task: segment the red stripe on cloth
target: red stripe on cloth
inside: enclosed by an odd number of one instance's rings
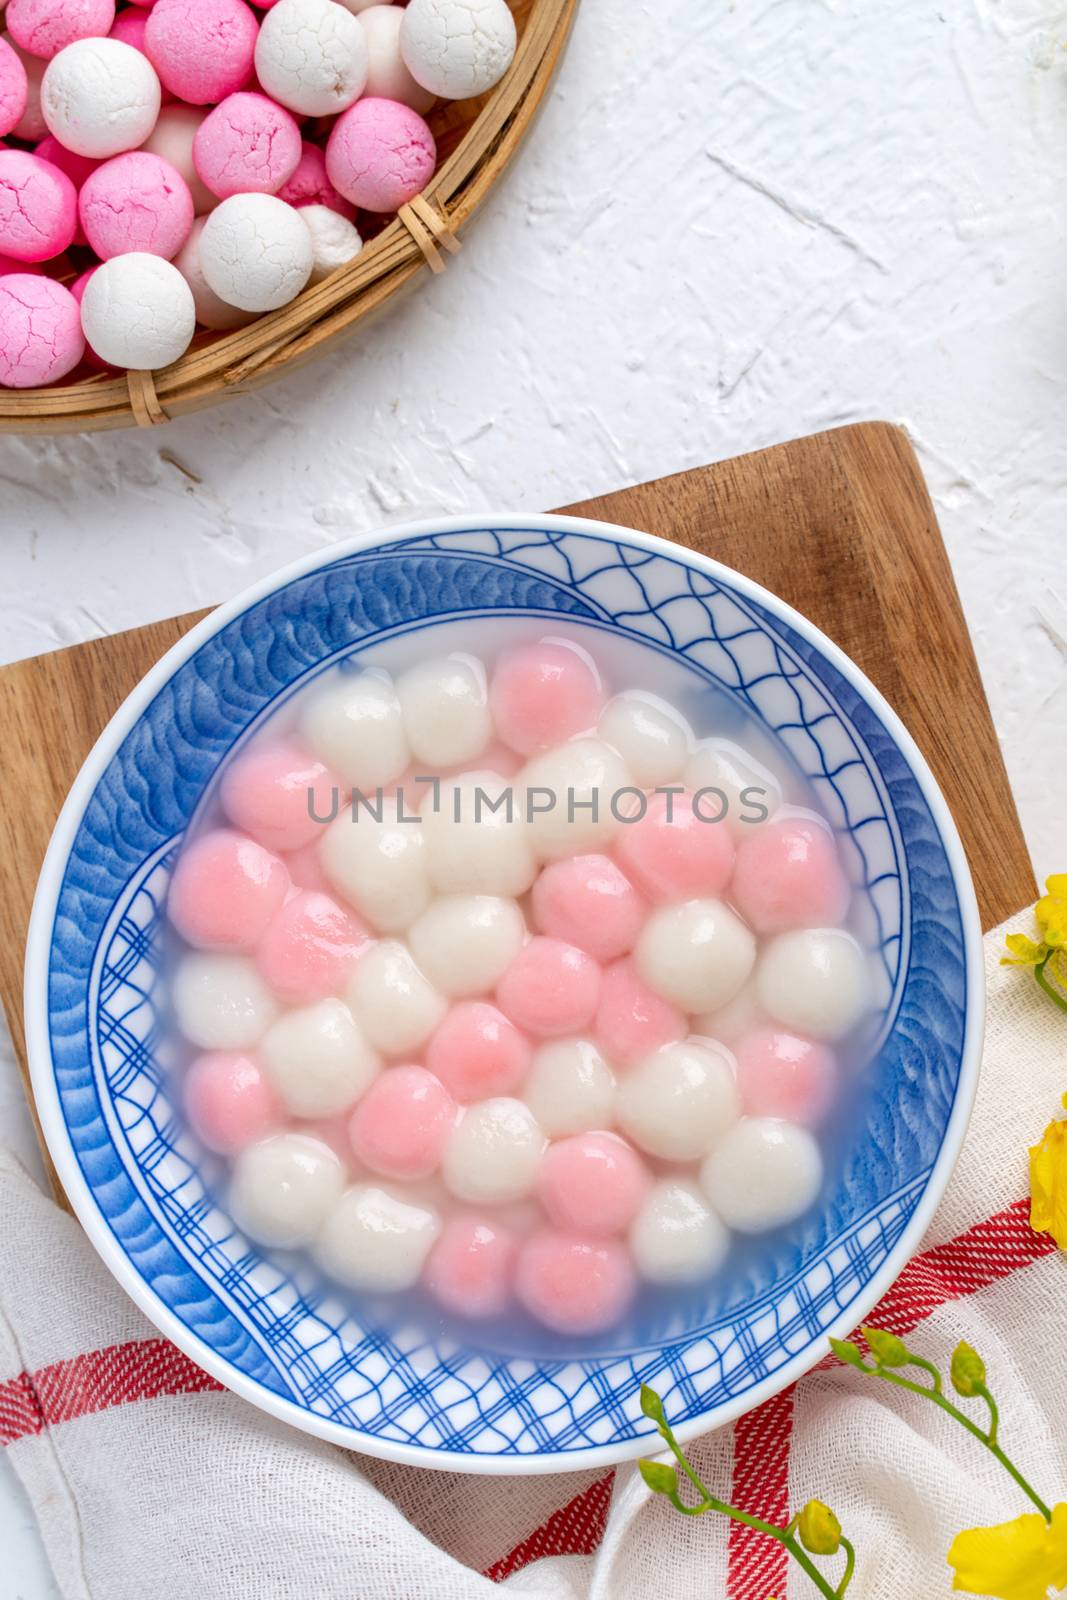
[[[734,1460],[731,1502],[736,1508],[780,1526],[789,1521],[788,1470],[794,1411],[794,1387],[790,1387],[739,1419],[734,1428]],[[766,1600],[769,1595],[784,1591],[788,1564],[788,1552],[770,1537],[732,1521],[729,1527],[727,1589],[728,1600]]]
[[[118,1405],[169,1395],[221,1390],[224,1386],[208,1375],[166,1339],[152,1338],[111,1346],[42,1368],[32,1374],[24,1373],[0,1386],[0,1444],[6,1445],[42,1431],[45,1426],[71,1420]]]
[[[605,1529],[614,1473],[609,1473],[573,1499],[506,1556],[487,1570],[485,1576],[498,1583],[533,1561],[556,1555],[591,1554],[599,1545]]]

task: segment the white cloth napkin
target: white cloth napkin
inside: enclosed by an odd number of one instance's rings
[[[543,1478],[480,1478],[391,1466],[308,1439],[220,1389],[158,1335],[118,1289],[74,1222],[41,1193],[13,1158],[0,1154],[0,1435],[35,1507],[63,1600],[475,1600],[498,1590],[551,1600],[691,1600],[696,1594],[755,1600],[815,1593],[802,1573],[787,1570],[777,1546],[711,1515],[687,1520],[647,1492],[635,1468]],[[984,1355],[1002,1417],[1001,1440],[1048,1502],[1067,1499],[1066,1260],[1026,1224],[1027,1147],[1037,1140],[1067,1087],[1067,1021],[1020,971],[999,968],[1004,929],[986,937],[989,1028],[977,1105],[960,1163],[924,1245],[872,1320],[907,1335],[914,1347],[946,1368],[954,1343],[965,1337]],[[1030,1507],[984,1451],[929,1404],[839,1366],[827,1366],[728,1430],[706,1436],[690,1453],[712,1491],[775,1520],[814,1495],[833,1506],[859,1553],[852,1595],[867,1600],[949,1592],[945,1554],[955,1531],[1015,1516]]]

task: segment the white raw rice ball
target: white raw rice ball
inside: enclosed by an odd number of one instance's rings
[[[670,1161],[691,1161],[701,1158],[739,1118],[741,1105],[732,1056],[713,1042],[689,1040],[667,1045],[645,1057],[621,1077],[616,1094],[616,1120],[631,1140],[647,1153]]]
[[[345,6],[330,0],[280,0],[262,18],[255,48],[255,73],[264,92],[284,107],[303,116],[317,117],[334,115],[344,110],[363,94],[369,65],[366,37],[358,21]]]
[[[450,998],[469,998],[489,993],[522,947],[526,932],[523,915],[515,900],[485,895],[444,896],[434,901],[410,928],[408,937],[415,959],[437,989]]]
[[[808,1130],[773,1117],[745,1118],[726,1134],[701,1166],[701,1184],[726,1225],[746,1234],[763,1232],[790,1222],[807,1210],[815,1199],[822,1184],[823,1166],[818,1144]]]
[[[244,311],[225,302],[217,296],[204,279],[200,264],[199,242],[206,218],[201,216],[196,219],[185,243],[173,259],[173,264],[186,280],[192,294],[197,322],[208,329],[222,331],[243,327],[255,319],[256,313]]]
[[[426,844],[429,874],[435,888],[444,893],[484,894],[509,898],[521,895],[530,887],[537,872],[530,842],[530,831],[524,822],[522,794],[512,785],[493,773],[479,772],[441,781],[437,793],[430,789],[420,807]]]
[[[859,1020],[869,999],[870,981],[867,963],[857,941],[842,929],[807,929],[784,933],[769,941],[761,954],[756,979],[759,1000],[769,1014],[786,1025],[819,1038],[835,1039],[845,1035]]]
[[[362,248],[362,241],[355,224],[326,205],[311,204],[299,207],[299,213],[311,236],[313,261],[310,283],[317,284],[329,276],[336,270],[358,256]]]
[[[782,788],[778,779],[737,744],[721,739],[710,739],[699,744],[687,763],[682,777],[686,787],[697,795],[702,789],[717,790],[726,798],[727,807],[723,819],[737,839],[743,839],[751,828],[768,819],[782,803]],[[709,794],[696,801],[699,814],[706,820],[713,821],[722,813],[723,800],[719,795]]]
[[[187,183],[193,200],[195,213],[199,217],[206,214],[218,206],[220,200],[204,183],[197,171],[193,158],[193,145],[196,133],[208,113],[208,107],[179,104],[169,104],[162,107],[152,132],[139,148],[162,157],[175,168]]]
[[[58,52],[49,62],[41,83],[41,111],[49,132],[70,152],[102,160],[140,146],[152,132],[160,111],[161,89],[159,79],[146,55],[123,41],[102,37],[79,38]]]
[[[409,1197],[372,1184],[359,1184],[347,1190],[327,1218],[314,1251],[322,1268],[345,1285],[370,1292],[398,1292],[412,1287],[418,1279],[429,1252],[440,1233],[441,1221],[433,1207],[412,1203]]]
[[[341,0],[350,10],[357,11],[366,36],[368,55],[368,74],[364,92],[366,96],[384,98],[405,104],[420,114],[424,114],[434,105],[435,95],[420,85],[409,71],[401,53],[400,34],[405,12],[401,6],[392,4],[351,4],[349,0]]]
[[[406,769],[411,755],[399,699],[391,679],[376,671],[333,674],[327,685],[307,699],[300,718],[300,731],[312,750],[347,784],[370,796],[371,790],[393,783]]]
[[[710,1278],[724,1262],[729,1249],[730,1234],[697,1185],[684,1180],[664,1179],[654,1184],[630,1230],[629,1244],[638,1272],[646,1281],[666,1285],[689,1284]]]
[[[640,976],[658,993],[689,1013],[711,1012],[733,999],[750,975],[756,958],[756,940],[744,923],[722,902],[710,899],[698,899],[654,909],[642,929],[635,947],[635,963]]]
[[[684,769],[691,747],[691,732],[684,720],[664,701],[639,691],[630,691],[616,696],[608,703],[601,715],[597,730],[599,738],[618,752],[636,784],[648,788],[676,783]]]
[[[172,995],[177,1025],[183,1036],[203,1050],[243,1050],[256,1046],[277,1016],[277,1004],[254,963],[249,957],[233,954],[194,952],[182,957],[175,974]]]
[[[444,1181],[451,1194],[473,1204],[499,1204],[521,1199],[532,1191],[545,1144],[543,1132],[526,1104],[509,1097],[496,1097],[474,1104],[464,1111],[448,1143],[442,1165]]]
[[[354,818],[350,809],[343,810],[327,831],[319,850],[320,863],[331,884],[379,931],[389,933],[403,932],[427,908],[431,895],[426,869],[425,831],[417,820],[402,820],[400,801],[384,796],[373,812],[360,805]]]
[[[431,767],[450,768],[471,761],[481,754],[492,737],[485,673],[481,663],[460,654],[416,664],[401,675],[396,685],[410,747],[415,759]],[[376,8],[401,16],[400,7],[390,6]]]
[[[544,1133],[551,1139],[587,1131],[610,1129],[615,1119],[615,1079],[611,1069],[595,1044],[588,1039],[575,1038],[549,1041],[536,1051],[523,1091],[524,1097]]]
[[[301,1117],[325,1117],[342,1114],[360,1098],[380,1071],[378,1059],[361,1033],[347,1005],[334,997],[285,1012],[271,1027],[260,1044],[260,1052],[267,1077],[289,1111]]]
[[[606,846],[622,825],[620,818],[627,815],[626,805],[639,803],[633,794],[616,799],[622,791],[633,787],[633,779],[618,754],[602,741],[580,737],[530,759],[517,781],[517,804],[529,818],[534,851],[543,859],[557,859],[573,854],[595,852]]]
[[[323,1142],[302,1134],[283,1133],[253,1144],[235,1156],[229,1201],[235,1223],[257,1243],[278,1248],[297,1248],[311,1243],[344,1190],[345,1174],[339,1157]]]
[[[86,285],[80,307],[83,332],[93,351],[103,360],[117,367],[144,370],[158,369],[178,360],[188,347],[195,331],[195,307],[192,291],[179,269],[171,262],[149,253],[131,252],[111,258],[96,268]]]
[[[239,193],[225,199],[208,215],[199,242],[201,271],[210,288],[227,303],[246,311],[262,313],[288,305],[307,285],[314,263],[311,237],[300,210],[269,194]],[[334,0],[323,0],[335,10]]]
[[[435,95],[448,99],[463,99],[484,93],[500,80],[512,62],[517,46],[516,25],[505,0],[411,0],[405,11],[400,37],[403,57],[414,79]]]
[[[404,1056],[419,1049],[442,1021],[447,1011],[447,1001],[431,984],[403,943],[395,940],[383,940],[374,944],[361,957],[348,984],[347,999],[361,1029],[370,1044],[387,1056]]]

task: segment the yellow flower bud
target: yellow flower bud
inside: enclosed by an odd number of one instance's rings
[[[798,1518],[798,1532],[802,1544],[810,1553],[820,1555],[833,1555],[839,1550],[841,1539],[841,1529],[839,1521],[833,1511],[823,1503],[813,1499],[805,1505]]]
[[[966,1398],[972,1397],[985,1385],[986,1371],[983,1360],[973,1348],[965,1341],[961,1341],[954,1352],[951,1364],[950,1375],[952,1384],[957,1393]]]

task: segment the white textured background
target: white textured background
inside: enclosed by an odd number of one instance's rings
[[[448,270],[345,349],[268,390],[160,431],[29,442],[0,438],[0,658],[16,658],[225,598],[288,559],[350,533],[436,511],[541,509],[848,421],[885,417],[908,427],[930,482],[1038,873],[1067,868],[1067,650],[1067,6],[1021,0],[584,0],[556,89],[516,166]],[[5,1596],[42,1600],[55,1594],[9,1467],[0,1464],[0,1527]],[[32,1152],[11,1061],[0,1074],[0,1134]],[[169,452],[202,481],[194,483],[160,453]]]

